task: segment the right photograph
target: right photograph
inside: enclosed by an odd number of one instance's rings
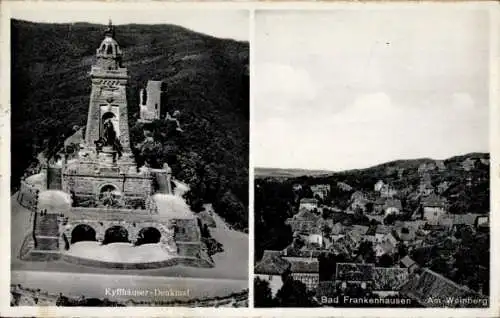
[[[490,287],[490,164],[489,141],[489,13],[487,9],[434,7],[414,9],[391,7],[367,10],[259,10],[255,12],[252,141],[254,169],[255,256],[254,261],[254,307],[303,307],[488,308]]]

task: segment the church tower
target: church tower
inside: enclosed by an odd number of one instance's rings
[[[126,89],[128,77],[127,69],[122,66],[122,58],[123,54],[119,45],[115,39],[114,28],[110,20],[110,22],[104,33],[104,38],[96,52],[96,63],[92,67],[90,75],[92,84],[89,109],[86,129],[84,145],[87,149],[96,149],[96,145],[105,137],[107,127],[111,126],[113,131],[113,135],[118,142],[122,154],[127,158],[131,157],[128,122]]]

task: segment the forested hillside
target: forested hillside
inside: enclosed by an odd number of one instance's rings
[[[152,125],[161,131],[159,163],[169,158],[175,176],[193,186],[192,201],[206,200],[213,203],[217,212],[237,228],[243,229],[247,227],[248,186],[248,125],[249,113],[248,98],[249,90],[248,65],[249,43],[215,38],[172,25],[125,25],[116,27],[116,38],[124,53],[124,65],[129,71],[128,105],[133,146],[143,138],[143,129],[135,124],[138,114],[139,90],[150,80],[163,80],[165,91],[162,102],[164,109],[181,111],[180,120],[184,132],[180,134],[166,134],[166,124],[162,120]],[[12,191],[16,190],[20,178],[27,167],[36,161],[36,153],[57,146],[79,126],[84,126],[86,122],[90,90],[89,70],[94,60],[95,51],[103,38],[104,26],[81,23],[73,24],[42,24],[11,20],[12,41],[11,148],[12,176]]]

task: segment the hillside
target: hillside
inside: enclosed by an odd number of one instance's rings
[[[291,242],[292,236],[291,229],[283,223],[297,211],[299,198],[312,196],[311,192],[307,190],[309,186],[316,184],[330,184],[331,190],[325,201],[338,208],[344,209],[350,204],[352,195],[355,191],[360,191],[370,197],[374,196],[374,186],[377,181],[381,180],[395,188],[398,192],[397,197],[403,201],[403,211],[411,213],[418,206],[419,198],[417,193],[419,185],[425,174],[429,178],[432,186],[436,188],[440,185],[447,184],[446,188],[440,195],[450,202],[449,211],[452,214],[479,213],[486,214],[490,212],[489,153],[473,153],[453,157],[440,161],[427,158],[410,160],[400,160],[386,163],[364,169],[337,172],[324,176],[305,176],[286,178],[278,178],[274,177],[260,178],[255,181],[255,237],[256,259],[260,258],[265,249],[279,250],[285,247]],[[302,184],[302,190],[297,192],[292,189],[295,184]],[[436,162],[443,163],[441,170],[436,166]],[[427,171],[422,170],[423,163],[428,166]],[[471,162],[470,166],[464,168],[464,163]],[[347,184],[350,190],[344,189]]]
[[[161,104],[169,110],[181,110],[180,120],[184,133],[161,141],[164,152],[159,155],[169,159],[174,175],[198,189],[193,196],[213,203],[218,213],[235,226],[242,229],[247,227],[248,185],[248,156],[249,80],[247,71],[249,50],[248,43],[214,38],[174,25],[125,25],[116,27],[116,38],[124,53],[124,66],[128,68],[130,77],[128,90],[129,122],[133,145],[143,138],[141,128],[136,125],[140,87],[144,87],[147,80],[164,80],[166,93]],[[103,39],[104,26],[82,23],[70,24],[43,24],[11,20],[12,57],[11,128],[12,191],[16,190],[20,178],[27,167],[35,162],[36,154],[58,145],[74,131],[75,125],[82,126],[86,123],[90,89],[89,71],[94,59],[95,50]],[[159,128],[166,129],[165,123],[155,123]],[[214,185],[205,174],[219,181]]]
[[[323,170],[318,170],[296,169],[288,169],[272,168],[254,167],[254,174],[255,178],[265,178],[269,177],[280,178],[287,178],[305,176],[309,176],[328,175],[334,172]]]

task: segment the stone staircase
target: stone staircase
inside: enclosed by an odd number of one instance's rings
[[[58,214],[49,214],[42,216],[38,214],[35,218],[34,232],[36,240],[35,243],[35,250],[51,251],[55,251],[59,250],[59,234]]]

